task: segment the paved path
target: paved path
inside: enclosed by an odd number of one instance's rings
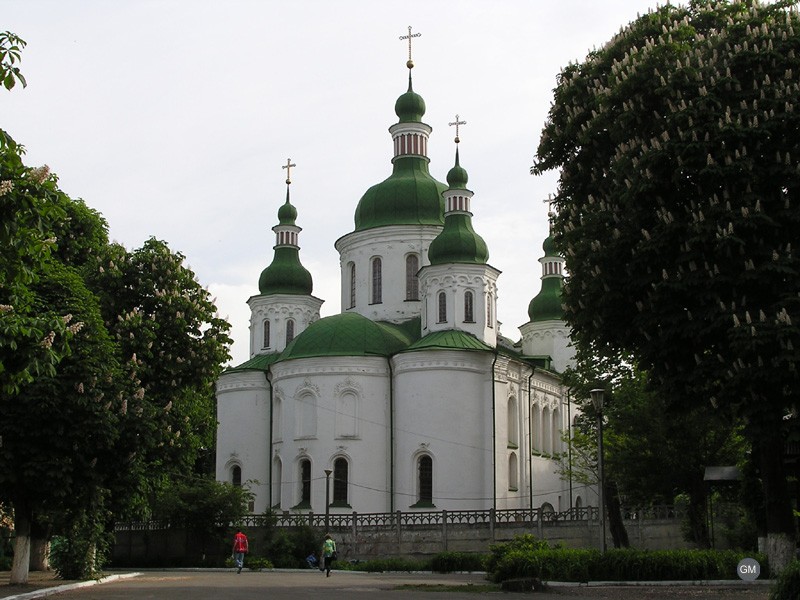
[[[241,572],[217,570],[147,571],[133,577],[124,577],[108,582],[60,592],[49,597],[53,600],[143,600],[158,599],[181,600],[293,600],[306,598],[318,600],[322,594],[326,600],[346,600],[379,597],[383,600],[475,600],[476,596],[491,595],[506,598],[532,598],[554,600],[594,600],[603,599],[626,600],[708,599],[721,600],[768,600],[768,586],[733,584],[709,586],[560,586],[536,595],[487,592],[480,594],[455,589],[451,586],[480,586],[486,584],[483,574],[378,573],[333,572],[329,579],[317,571],[285,571]],[[29,600],[45,595],[46,590],[16,596],[0,593],[7,600]],[[433,591],[436,586],[449,586],[450,592]],[[409,589],[398,589],[399,586],[419,586]]]

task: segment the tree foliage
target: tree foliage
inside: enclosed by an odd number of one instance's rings
[[[0,32],[0,82],[7,90],[11,90],[19,82],[25,87],[27,83],[25,78],[17,65],[21,59],[21,51],[26,46],[26,42],[12,32],[7,31],[5,32]]]
[[[794,0],[762,6],[757,1],[715,2],[699,0],[684,7],[667,5],[636,20],[582,63],[570,65],[560,75],[554,103],[541,139],[533,172],[561,169],[557,196],[556,243],[565,252],[570,278],[564,290],[567,318],[580,345],[588,340],[633,354],[651,374],[670,401],[730,407],[746,421],[749,438],[761,445],[762,477],[775,504],[768,508],[772,531],[794,536],[779,464],[786,414],[794,411],[800,381],[797,370],[800,347],[800,261],[795,247],[800,224],[800,113],[794,108],[800,91],[800,21]]]

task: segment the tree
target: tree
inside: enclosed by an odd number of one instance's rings
[[[87,266],[88,283],[100,299],[105,323],[118,346],[118,357],[137,387],[135,412],[141,416],[132,428],[125,431],[119,445],[136,457],[140,489],[149,488],[150,492],[138,497],[128,492],[114,497],[139,501],[139,508],[146,510],[148,500],[168,476],[181,475],[193,470],[197,461],[212,452],[216,428],[215,401],[215,382],[228,358],[231,340],[228,334],[231,325],[218,316],[216,307],[207,290],[200,286],[194,273],[183,264],[186,257],[179,253],[173,253],[165,242],[150,238],[141,248],[131,252],[116,244],[110,245]],[[118,512],[132,508],[130,504],[114,509]]]
[[[671,402],[692,405],[706,402],[732,410],[741,418],[759,464],[766,505],[767,547],[771,566],[780,570],[793,554],[795,534],[782,458],[789,431],[783,417],[794,412],[798,394],[798,353],[800,349],[800,264],[794,244],[800,223],[800,111],[795,111],[800,67],[800,20],[793,0],[762,6],[754,0],[715,3],[697,0],[684,7],[668,5],[635,20],[583,63],[568,66],[561,74],[532,172],[561,169],[556,203],[555,242],[565,253],[570,277],[563,292],[566,314],[578,344],[593,341],[634,355]]]
[[[26,46],[26,42],[16,35],[8,31],[4,32],[0,32],[0,81],[7,90],[11,90],[18,80],[26,88],[27,83],[19,68],[16,64],[21,60],[21,50]]]

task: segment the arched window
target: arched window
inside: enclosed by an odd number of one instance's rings
[[[269,320],[265,320],[263,324],[263,348],[268,348],[270,345],[270,324]]]
[[[231,484],[238,487],[242,485],[242,478],[241,467],[238,465],[234,465],[231,469]]]
[[[334,461],[333,476],[333,500],[332,505],[337,506],[348,506],[348,486],[349,468],[348,461],[344,458],[340,457]]]
[[[509,490],[513,491],[517,491],[518,487],[518,462],[516,454],[512,452],[509,457],[508,466],[508,472]]]
[[[419,260],[417,255],[411,254],[406,257],[406,300],[419,300],[419,281],[417,275],[419,268]]]
[[[279,508],[281,503],[282,468],[282,462],[280,458],[276,457],[273,462],[273,474],[272,497],[272,508]]]
[[[438,323],[443,323],[447,322],[447,305],[446,296],[445,292],[440,292],[437,297],[438,305]]]
[[[552,453],[552,423],[551,412],[549,408],[545,407],[542,412],[542,417],[541,421],[542,429],[542,438],[541,449],[543,453]]]
[[[464,297],[464,321],[468,323],[474,323],[474,296],[472,291],[466,291]]]
[[[561,441],[560,412],[557,408],[552,413],[552,421],[551,425],[552,437],[552,452],[555,453],[559,451],[561,446]]]
[[[532,406],[531,411],[531,427],[532,445],[534,452],[539,452],[542,450],[541,435],[541,409],[537,406]]]
[[[518,448],[518,424],[517,403],[515,397],[510,397],[508,401],[507,411],[508,443],[508,447]]]
[[[282,440],[282,399],[279,397],[273,396],[272,403],[272,415],[273,437],[274,442]]]
[[[336,438],[353,438],[357,436],[357,422],[358,400],[356,394],[350,391],[346,391],[339,396],[336,400],[335,425],[335,434]]]
[[[295,413],[297,424],[297,438],[312,438],[316,436],[317,432],[317,398],[312,394],[306,392],[297,398]]]
[[[288,345],[294,338],[294,327],[295,323],[292,319],[288,319],[286,323],[286,344]]]
[[[376,304],[382,302],[382,263],[380,257],[377,257],[372,260],[372,298],[371,303]]]
[[[311,461],[308,459],[302,459],[299,464],[299,476],[300,488],[299,492],[300,500],[297,507],[305,507],[310,508],[311,500]]]
[[[487,306],[486,304],[487,312],[487,326],[493,329],[493,312],[492,297],[491,293],[489,293],[486,300]]]
[[[433,506],[433,471],[432,458],[427,455],[419,456],[417,467],[418,485],[418,498],[417,505]]]
[[[355,307],[356,303],[356,268],[355,263],[350,263],[350,271],[349,275],[350,279],[349,281],[350,285],[349,296],[349,308]]]

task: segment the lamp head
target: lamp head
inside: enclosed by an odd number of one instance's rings
[[[602,413],[604,404],[604,390],[601,388],[597,388],[590,391],[590,395],[592,403],[595,409],[598,413]]]

